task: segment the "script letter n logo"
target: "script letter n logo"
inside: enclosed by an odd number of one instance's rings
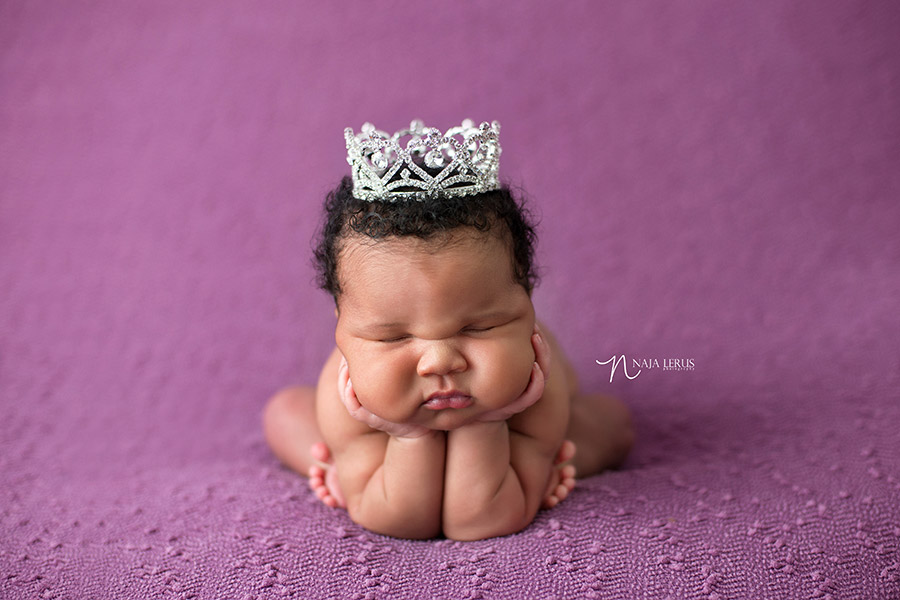
[[[604,361],[595,360],[596,363],[600,365],[606,365],[612,363],[610,373],[610,383],[612,383],[614,375],[619,365],[621,364],[623,372],[628,379],[631,380],[635,379],[641,373],[642,369],[639,369],[633,376],[628,374],[627,369],[627,363],[625,355],[621,354],[618,358],[614,355]]]

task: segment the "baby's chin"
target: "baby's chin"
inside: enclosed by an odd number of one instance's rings
[[[448,409],[437,411],[427,417],[422,425],[429,428],[440,431],[452,431],[463,427],[477,421],[480,415],[487,413],[489,410],[478,406],[474,406],[463,409]]]
[[[475,415],[468,410],[459,410],[447,409],[449,410],[438,411],[432,415],[423,422],[423,426],[439,431],[452,431],[460,428],[473,421]]]

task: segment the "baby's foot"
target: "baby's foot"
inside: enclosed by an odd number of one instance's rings
[[[565,440],[560,448],[554,463],[554,468],[542,504],[542,508],[552,508],[565,499],[575,486],[575,467],[569,463],[576,454],[576,446],[571,440]]]
[[[345,509],[346,505],[338,480],[336,468],[331,459],[330,451],[324,443],[319,442],[310,447],[310,452],[316,463],[311,466],[308,472],[310,487],[324,504],[332,508],[340,507]]]

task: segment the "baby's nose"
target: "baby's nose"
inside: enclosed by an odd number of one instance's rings
[[[467,366],[467,362],[461,352],[449,341],[442,340],[429,342],[421,354],[417,367],[418,376],[439,375],[444,375],[465,370]]]

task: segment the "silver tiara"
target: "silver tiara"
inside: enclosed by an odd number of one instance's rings
[[[367,201],[380,200],[394,201],[401,200],[466,196],[499,188],[498,172],[501,149],[499,142],[500,124],[496,121],[475,127],[471,120],[464,120],[461,125],[450,129],[444,135],[437,128],[426,128],[421,120],[413,120],[408,129],[401,130],[391,135],[376,129],[370,122],[363,125],[359,134],[354,134],[352,128],[346,128],[344,132],[348,153],[347,160],[352,170],[353,194],[356,198]]]

